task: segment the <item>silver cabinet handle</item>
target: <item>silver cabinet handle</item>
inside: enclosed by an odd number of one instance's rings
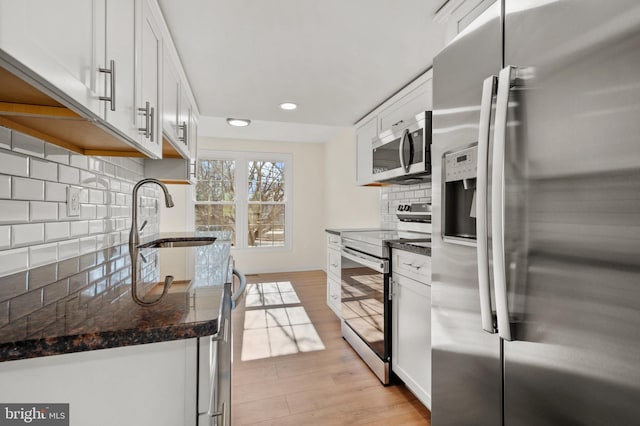
[[[418,265],[413,265],[415,264],[411,263],[402,262],[402,264],[411,268],[418,270],[420,270],[422,266]]]
[[[392,127],[394,127],[404,122],[402,121],[404,120],[399,120],[399,121],[393,124],[392,123]]]
[[[116,69],[114,60],[110,60],[110,68],[99,68],[99,72],[106,73],[110,74],[110,96],[101,96],[98,98],[102,101],[110,102],[110,111],[116,111]]]
[[[500,71],[499,76],[496,104],[496,111],[493,154],[492,187],[492,244],[496,307],[498,331],[500,337],[508,341],[512,340],[508,308],[508,300],[506,274],[504,226],[504,178],[507,120],[509,95],[512,79],[512,72],[516,69],[510,65]]]
[[[186,145],[187,144],[187,140],[188,134],[187,136],[188,128],[187,124],[188,123],[184,122],[182,124],[177,127],[182,131],[182,136],[178,136],[178,139]]]
[[[144,115],[145,117],[145,127],[141,128],[138,128],[138,131],[143,132],[146,139],[150,137],[150,104],[149,102],[145,102],[145,107],[143,108],[138,108],[139,113]]]
[[[493,335],[496,331],[494,325],[491,298],[489,274],[487,210],[488,178],[488,159],[490,132],[490,125],[492,101],[496,90],[497,76],[491,76],[484,80],[482,95],[479,126],[478,144],[477,182],[476,189],[477,193],[476,204],[477,218],[476,222],[477,230],[477,250],[480,306],[482,329]]]
[[[154,107],[151,107],[150,110],[150,141],[153,142],[154,142],[154,138],[155,118],[155,111]]]

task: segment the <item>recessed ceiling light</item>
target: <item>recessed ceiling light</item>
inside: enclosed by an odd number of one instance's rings
[[[251,121],[247,119],[229,118],[225,119],[229,125],[236,127],[245,127],[250,125]]]
[[[280,104],[280,108],[284,110],[293,110],[297,109],[297,104],[290,102],[287,102]]]

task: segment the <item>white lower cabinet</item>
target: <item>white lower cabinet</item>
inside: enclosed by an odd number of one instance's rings
[[[340,246],[341,240],[340,235],[329,233],[327,233],[327,263],[326,267],[327,279],[327,291],[326,295],[327,299],[327,304],[341,320],[342,317],[341,312],[341,259]]]
[[[0,388],[0,400],[4,403],[70,403],[70,425],[116,425],[157,426],[196,425],[196,339],[190,339],[84,352],[0,363],[0,375],[3,384]]]
[[[392,281],[392,370],[427,408],[431,409],[431,289],[430,285],[393,272]]]

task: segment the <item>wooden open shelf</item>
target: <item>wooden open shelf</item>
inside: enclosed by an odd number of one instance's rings
[[[0,125],[32,136],[81,154],[136,157],[147,157],[145,155],[119,138],[103,127],[96,121],[83,117],[5,69],[0,66]]]

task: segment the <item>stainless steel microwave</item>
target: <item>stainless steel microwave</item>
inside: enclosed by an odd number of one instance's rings
[[[373,160],[373,180],[379,182],[393,182],[403,184],[408,184],[426,180],[431,177],[431,150],[432,128],[432,111],[426,111],[418,114],[410,119],[397,123],[393,128],[383,132],[378,137],[374,137],[372,142]]]

